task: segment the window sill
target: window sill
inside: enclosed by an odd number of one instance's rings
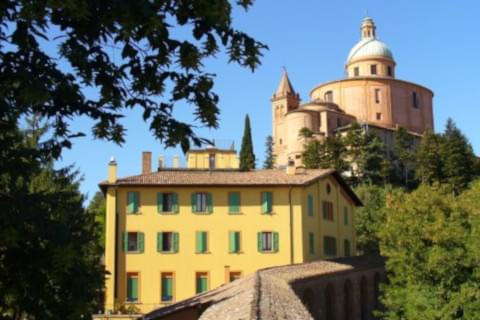
[[[228,215],[235,215],[233,216],[238,215],[244,215],[244,213],[242,212],[229,212]]]
[[[229,254],[242,254],[245,252],[241,251],[236,251],[238,252],[229,252]]]
[[[214,212],[192,212],[193,214],[200,215],[210,215]]]
[[[259,251],[259,253],[266,254],[275,254],[279,252],[277,251]]]
[[[165,212],[159,212],[157,211],[158,214],[163,215],[176,215],[180,212],[169,211]]]
[[[208,255],[212,253],[209,251],[207,252],[195,252],[195,254],[200,255]]]
[[[276,212],[269,212],[265,213],[261,213],[261,215],[270,216],[276,215]]]
[[[168,254],[166,255],[172,254],[176,254],[179,252],[171,251],[161,251],[157,253],[164,254]]]

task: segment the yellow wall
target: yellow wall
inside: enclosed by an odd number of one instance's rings
[[[315,211],[315,224],[311,223],[306,211],[306,195],[308,190],[317,190],[317,183],[305,188],[301,187],[292,188],[291,194],[292,204],[292,215],[290,211],[288,186],[265,188],[254,187],[222,188],[202,187],[190,188],[186,187],[166,188],[134,188],[120,187],[117,192],[117,200],[119,217],[117,235],[117,302],[124,303],[126,299],[126,272],[139,272],[139,301],[137,305],[143,313],[161,306],[160,272],[174,272],[174,302],[195,295],[195,272],[209,272],[209,290],[225,283],[226,271],[240,271],[243,276],[262,268],[293,263],[299,263],[322,257],[321,253],[311,258],[308,253],[308,237],[305,232],[314,226],[319,239],[325,234],[337,235],[346,232],[342,237],[353,236],[353,228],[343,229],[322,220],[320,208]],[[157,214],[156,199],[157,192],[177,192],[179,200],[179,214]],[[179,232],[179,253],[157,253],[156,234],[163,231]],[[210,192],[213,196],[213,214],[194,214],[191,210],[191,192]],[[257,235],[258,231],[275,231],[279,233],[279,251],[275,253],[258,253],[257,248]],[[123,232],[125,231],[143,231],[145,238],[144,253],[124,253],[122,249],[123,245]],[[140,195],[140,215],[126,214],[126,195],[127,191],[138,191]],[[195,231],[207,231],[209,235],[209,252],[205,254],[195,254]],[[228,195],[229,191],[238,191],[241,195],[241,214],[228,214]],[[261,191],[273,191],[273,215],[261,214]],[[228,231],[241,231],[241,253],[235,254],[229,253]],[[114,272],[111,255],[115,244],[107,240],[106,267],[110,272]],[[340,207],[345,201],[333,179],[331,196],[333,203],[340,201]],[[113,291],[111,283],[107,281],[107,297],[105,310],[112,309]],[[319,186],[320,192],[315,193],[315,200],[318,204],[317,196],[326,197],[322,192],[325,181],[320,181]],[[293,231],[293,261],[291,255],[290,220],[291,214]],[[111,198],[107,202],[107,212],[112,213],[114,202]],[[107,239],[113,239],[113,228],[107,226]],[[107,215],[108,223],[114,223],[114,219]],[[113,194],[111,186],[108,191],[108,195]],[[324,249],[320,243],[318,249]],[[339,256],[344,253],[339,249]]]
[[[209,169],[209,158],[211,154],[215,154],[215,169],[222,169],[239,168],[239,162],[238,157],[235,151],[231,150],[220,150],[211,148],[213,149],[198,150],[187,153],[187,167],[191,169]]]

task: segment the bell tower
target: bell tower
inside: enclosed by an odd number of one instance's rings
[[[363,19],[363,21],[361,27],[361,38],[364,39],[372,38],[376,38],[376,27],[374,22],[373,19],[367,16]]]
[[[284,69],[277,91],[273,95],[271,99],[272,105],[272,136],[274,144],[273,145],[273,152],[275,156],[275,165],[278,166],[287,164],[286,150],[287,146],[286,144],[288,140],[286,136],[288,123],[285,121],[285,117],[288,112],[298,109],[300,102],[300,97],[294,90],[292,85],[289,79],[287,71]]]

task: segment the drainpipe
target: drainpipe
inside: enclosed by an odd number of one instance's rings
[[[289,224],[290,230],[290,263],[293,264],[294,262],[294,240],[293,235],[294,237],[293,226],[293,216],[292,197],[292,187],[293,186],[289,185],[288,199],[289,203],[289,212],[290,226]]]

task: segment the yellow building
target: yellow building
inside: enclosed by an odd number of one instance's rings
[[[306,141],[298,135],[301,128],[309,128],[315,138],[319,139],[336,134],[354,121],[374,130],[389,148],[393,145],[393,132],[400,126],[406,128],[413,136],[421,137],[427,129],[433,129],[433,92],[426,87],[407,81],[397,79],[395,70],[396,64],[392,53],[386,44],[377,38],[375,22],[369,16],[362,20],[360,31],[360,40],[350,51],[345,66],[346,78],[321,84],[311,90],[308,102],[301,104],[299,95],[295,91],[286,72],[282,76],[279,87],[272,97],[272,136],[274,140],[274,151],[277,166],[285,166],[290,159],[301,165],[301,156]]]
[[[355,223],[355,208],[361,202],[334,170],[300,170],[291,165],[285,170],[262,170],[245,172],[229,169],[199,169],[163,168],[151,173],[151,153],[144,153],[142,174],[117,179],[117,163],[113,160],[109,163],[108,180],[99,184],[106,195],[106,242],[105,263],[107,271],[105,309],[106,313],[120,305],[133,305],[143,312],[190,297],[196,294],[216,287],[262,268],[356,254]]]

